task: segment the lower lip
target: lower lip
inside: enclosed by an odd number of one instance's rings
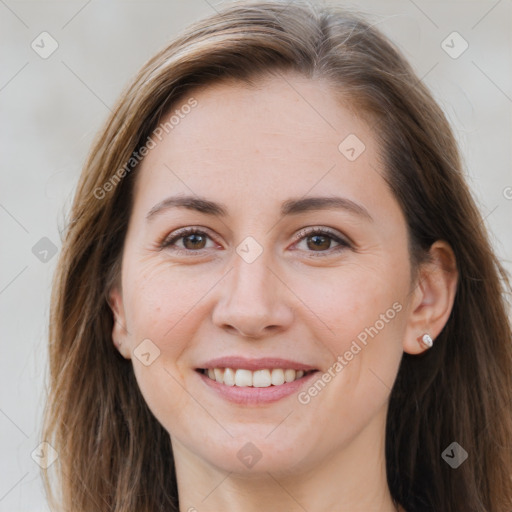
[[[303,386],[318,372],[315,371],[295,381],[276,386],[262,387],[247,387],[229,386],[218,382],[199,372],[196,372],[206,385],[207,385],[215,391],[223,398],[234,403],[247,405],[271,403],[277,401],[297,392]]]

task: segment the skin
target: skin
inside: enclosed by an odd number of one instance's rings
[[[198,105],[145,157],[137,178],[134,203],[124,247],[120,284],[109,295],[116,320],[112,339],[125,358],[131,359],[138,383],[151,411],[170,434],[176,465],[181,511],[198,512],[277,510],[319,512],[395,511],[386,482],[384,440],[388,399],[404,351],[414,355],[426,350],[417,340],[427,331],[434,340],[446,323],[453,304],[457,277],[453,254],[447,243],[437,242],[431,247],[432,262],[418,269],[417,279],[411,281],[406,225],[402,211],[383,178],[375,140],[370,127],[343,105],[326,82],[289,74],[262,78],[255,87],[227,81],[192,91]],[[307,405],[299,403],[296,393],[268,405],[238,405],[226,401],[205,385],[195,370],[208,359],[230,355],[295,359],[326,372],[363,330],[374,323],[397,302],[402,308]],[[280,217],[281,203],[288,199],[310,196],[342,196],[365,207],[372,219],[337,208]],[[178,194],[199,196],[224,204],[229,214],[223,218],[183,208],[169,208],[146,220],[148,212],[167,197]],[[187,254],[160,247],[161,240],[185,226],[194,226],[210,235],[197,246],[182,237],[174,243]],[[329,228],[352,242],[346,248],[329,238],[317,250],[308,235],[297,241],[292,236],[307,227]],[[367,148],[355,161],[349,161],[337,147],[350,134],[356,134]],[[264,250],[254,262],[248,264],[235,250],[247,236],[252,236]],[[133,353],[143,339],[150,339],[161,354],[147,367]],[[242,464],[236,454],[249,441],[261,452],[261,458],[251,469]]]

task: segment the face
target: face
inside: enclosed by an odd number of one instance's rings
[[[131,359],[138,384],[150,409],[171,436],[174,450],[216,468],[237,473],[311,468],[365,438],[365,445],[382,440],[389,394],[403,353],[409,315],[411,283],[406,224],[400,208],[384,180],[375,139],[370,128],[343,105],[327,83],[287,74],[287,81],[277,77],[261,80],[255,87],[229,81],[193,91],[196,103],[148,153],[138,172],[133,206],[122,258],[121,286],[111,293],[116,320],[113,337],[123,355]],[[260,458],[253,466],[250,457]]]

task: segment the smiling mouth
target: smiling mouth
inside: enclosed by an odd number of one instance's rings
[[[278,368],[268,369],[262,369],[254,371],[244,369],[222,368],[197,369],[197,371],[210,379],[226,386],[243,387],[266,388],[274,386],[279,386],[299,380],[319,370],[308,370],[282,369]]]

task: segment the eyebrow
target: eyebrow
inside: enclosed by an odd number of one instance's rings
[[[374,221],[366,208],[359,204],[347,198],[335,196],[320,196],[286,200],[282,203],[281,212],[281,216],[294,215],[300,214],[309,211],[316,211],[334,209],[341,209],[364,218],[370,221]],[[228,210],[226,206],[206,199],[199,196],[173,196],[165,199],[155,205],[148,213],[146,217],[148,221],[155,217],[158,214],[173,208],[184,208],[213,216],[224,217],[228,216]]]

